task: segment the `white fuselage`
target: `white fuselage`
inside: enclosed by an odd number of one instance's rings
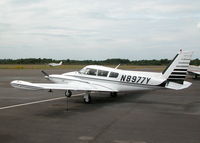
[[[82,70],[93,69],[97,70],[97,73],[93,74],[87,74],[85,71],[64,73],[65,74],[59,75],[50,75],[49,78],[52,81],[56,83],[62,83],[64,84],[69,82],[70,81],[78,81],[90,83],[92,85],[98,85],[111,88],[111,89],[115,89],[120,92],[127,91],[142,90],[155,88],[159,88],[162,86],[157,86],[163,83],[166,79],[163,77],[161,73],[151,72],[128,71],[111,68],[100,66],[87,66]],[[98,73],[102,72],[103,71],[107,72],[107,75],[101,75]]]

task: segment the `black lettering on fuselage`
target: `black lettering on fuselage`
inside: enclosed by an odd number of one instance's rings
[[[123,76],[122,74],[121,79],[120,81],[124,82],[133,83],[144,84],[148,84],[151,78],[139,76],[124,75]]]
[[[135,76],[132,77],[132,82],[135,82],[137,79],[137,77]]]
[[[120,82],[121,81],[125,82],[126,76],[127,75],[123,75],[122,74],[121,78]]]
[[[126,79],[126,82],[130,82],[131,80],[131,76],[129,74]]]
[[[148,84],[151,78],[147,78],[146,84]]]

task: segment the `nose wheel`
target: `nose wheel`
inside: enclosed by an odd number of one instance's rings
[[[84,103],[88,104],[91,103],[91,97],[90,93],[86,93],[83,98],[84,102]]]

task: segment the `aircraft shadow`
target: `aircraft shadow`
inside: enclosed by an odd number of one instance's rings
[[[135,91],[133,92],[128,92],[122,93],[118,93],[117,97],[112,97],[111,98],[110,93],[95,93],[91,94],[92,99],[92,103],[90,104],[96,104],[96,105],[100,104],[103,105],[113,103],[113,104],[116,103],[125,103],[136,100],[137,99],[148,93],[150,91]],[[81,97],[77,98],[71,101],[74,103],[80,103],[84,104],[82,99],[79,98]]]
[[[83,101],[83,97],[81,96],[68,98],[68,102],[67,100],[63,100],[62,103],[55,103],[50,106],[52,106],[51,109],[47,109],[38,113],[37,112],[37,116],[41,116],[49,118],[62,118],[66,117],[71,116],[77,113],[89,112],[100,109],[101,108],[106,106],[110,106],[118,104],[129,103],[133,102],[133,103],[137,102],[136,100],[144,95],[150,91],[134,91],[136,92],[123,93],[119,93],[117,97],[111,97],[109,93],[92,93],[91,95],[92,99],[92,103],[90,104],[85,104]]]

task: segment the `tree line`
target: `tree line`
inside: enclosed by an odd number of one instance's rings
[[[114,59],[98,60],[69,60],[71,59],[61,60],[50,59],[42,58],[28,58],[24,59],[0,59],[0,64],[46,64],[54,62],[55,63],[59,63],[57,62],[63,61],[63,64],[70,65],[88,65],[92,64],[99,65],[116,65],[120,64],[133,65],[166,65],[170,63],[171,61],[172,60],[165,59],[155,60],[157,59],[149,60],[133,60],[116,58]],[[200,65],[200,59],[195,59],[190,62],[191,65]]]

